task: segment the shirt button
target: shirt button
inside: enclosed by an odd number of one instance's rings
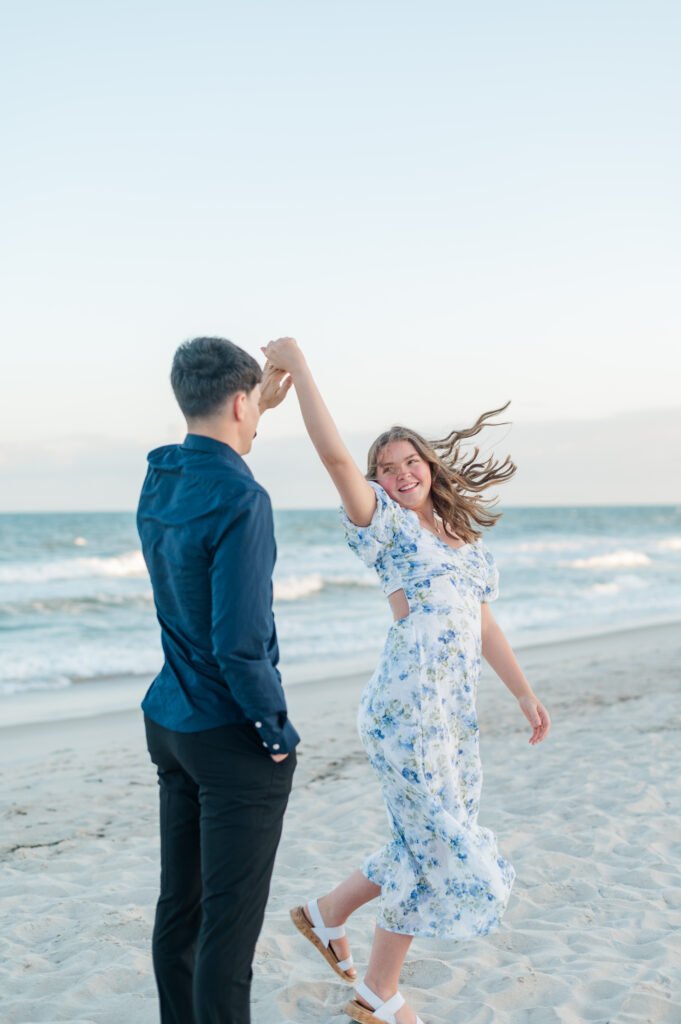
[[[277,743],[273,745],[273,749],[275,750],[279,750],[280,749],[280,745]]]
[[[262,727],[262,722],[258,721],[256,723],[255,721],[255,726],[258,730],[259,729]]]
[[[269,745],[265,742],[263,742],[263,745],[266,749],[268,746]]]

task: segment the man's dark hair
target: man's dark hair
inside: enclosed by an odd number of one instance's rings
[[[171,383],[176,399],[185,417],[192,418],[210,415],[218,411],[227,398],[239,391],[249,392],[262,380],[262,371],[256,360],[243,350],[228,340],[215,337],[200,337],[183,343],[176,351],[171,370]]]

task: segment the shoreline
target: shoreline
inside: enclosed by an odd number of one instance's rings
[[[150,673],[136,675],[115,675],[88,680],[80,679],[67,686],[54,689],[38,689],[3,696],[0,701],[0,762],[5,759],[4,751],[7,741],[7,730],[53,725],[80,720],[136,712],[154,676]],[[635,635],[639,635],[642,643],[646,643],[646,633],[678,629],[681,634],[681,620],[673,619],[662,622],[651,622],[634,627],[576,635],[554,636],[521,642],[512,646],[521,658],[547,648],[577,647],[586,644]],[[368,680],[378,659],[378,653],[373,662],[365,665],[352,664],[349,670],[329,675],[314,674],[312,678],[304,678],[299,681],[286,681],[286,666],[282,671],[285,692],[289,703],[291,696],[305,689],[337,685],[348,680]],[[314,669],[308,667],[305,674],[314,673]]]

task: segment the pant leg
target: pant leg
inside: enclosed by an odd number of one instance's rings
[[[282,762],[275,764],[263,749],[255,730],[248,726],[229,726],[193,735],[189,769],[199,782],[202,887],[202,917],[196,953],[194,980],[194,1024],[250,1024],[250,992],[255,945],[262,926],[275,857],[295,767],[295,752]]]
[[[160,1003],[161,1024],[193,1024],[193,980],[196,945],[201,921],[200,814],[197,784],[185,771],[177,759],[175,748],[176,734],[158,725],[145,716],[148,747],[152,760],[157,765],[160,794],[161,882],[152,941],[153,962]]]

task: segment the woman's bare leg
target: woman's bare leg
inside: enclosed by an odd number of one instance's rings
[[[377,925],[369,963],[364,981],[368,988],[385,1002],[397,992],[399,987],[399,979],[403,963],[412,941],[412,936],[389,932]],[[414,1024],[417,1015],[406,1003],[396,1014],[397,1024]],[[364,1004],[364,1000],[359,997],[358,1002]]]
[[[361,906],[377,897],[380,893],[381,887],[372,882],[359,870],[356,870],[330,892],[317,900],[324,922],[330,927],[343,924],[352,913]]]
[[[344,924],[349,916],[359,907],[377,897],[381,890],[379,886],[369,881],[360,871],[356,870],[327,895],[318,898],[318,904],[322,919],[327,927],[336,927]],[[349,940],[345,937],[341,939],[335,939],[331,941],[331,947],[339,960],[345,959],[350,953]],[[353,977],[357,974],[353,968],[347,972]],[[303,911],[308,918],[307,910],[304,906]]]
[[[368,968],[364,979],[367,986],[384,1000],[388,999],[399,989],[399,979],[403,963],[412,941],[412,936],[390,932],[376,925],[374,938]]]
[[[389,932],[377,925],[368,968],[364,980],[365,984],[385,1002],[398,990],[401,970],[413,936]],[[344,924],[350,915],[361,906],[377,897],[382,889],[370,881],[357,869],[327,895],[318,898],[318,906],[326,927],[334,927]],[[349,955],[350,950],[347,938],[332,940],[331,945],[338,958],[343,959]],[[416,1015],[407,1004],[395,1015],[399,1024],[414,1024]]]

